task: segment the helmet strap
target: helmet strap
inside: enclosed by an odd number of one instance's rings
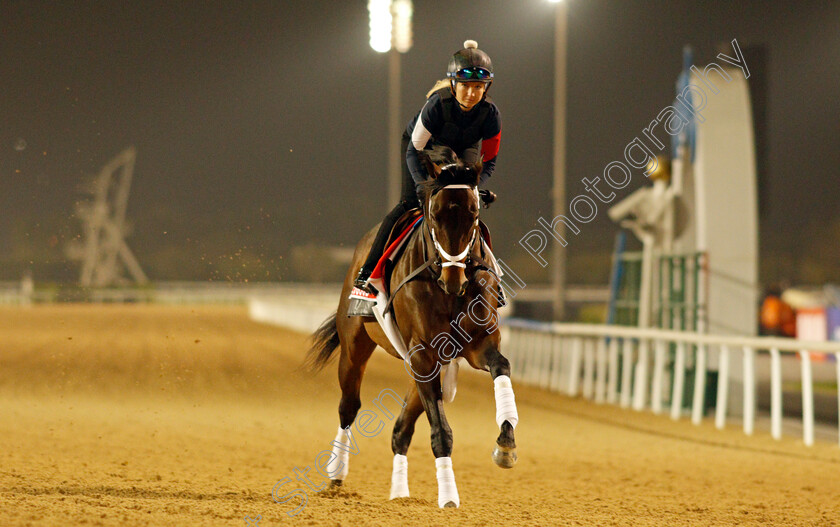
[[[492,79],[491,81],[486,83],[485,86],[484,92],[482,97],[481,102],[485,101],[486,97],[490,87],[492,84]]]
[[[466,107],[462,104],[460,102],[457,98],[456,91],[456,81],[453,79],[451,79],[450,84],[450,89],[453,97],[461,109],[465,109]]]

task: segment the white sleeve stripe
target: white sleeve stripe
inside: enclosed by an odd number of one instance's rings
[[[424,149],[430,137],[431,137],[431,133],[426,129],[422,122],[422,118],[418,118],[414,129],[412,133],[411,140],[415,149],[419,151]]]

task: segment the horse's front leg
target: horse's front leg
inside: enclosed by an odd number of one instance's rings
[[[514,430],[518,421],[518,416],[512,384],[510,378],[510,368],[509,361],[494,347],[486,352],[485,359],[494,382],[494,386],[496,405],[496,420],[501,431],[492,455],[494,461],[500,468],[512,468],[517,460]]]
[[[392,438],[392,450],[394,454],[390,499],[409,497],[409,489],[407,475],[407,459],[406,455],[415,429],[416,420],[423,411],[423,406],[416,385],[412,384],[405,398],[406,405],[395,423]]]
[[[438,507],[459,507],[460,502],[452,466],[451,456],[453,441],[453,434],[444,414],[441,387],[441,381],[436,362],[424,356],[424,360],[412,360],[412,369],[421,375],[415,377],[418,392],[429,421],[431,434],[431,445],[435,460],[438,485]],[[426,362],[431,364],[422,364]]]

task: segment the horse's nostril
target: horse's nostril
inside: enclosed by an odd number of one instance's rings
[[[458,295],[459,297],[464,295],[466,291],[467,287],[467,283],[465,282],[466,283],[462,284],[459,290]]]
[[[446,285],[443,279],[439,279],[438,278],[437,283],[441,288],[445,290],[446,289]]]

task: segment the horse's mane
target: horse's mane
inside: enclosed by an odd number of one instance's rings
[[[429,196],[449,185],[462,184],[472,186],[478,186],[481,165],[472,166],[463,162],[454,152],[451,148],[444,146],[436,146],[429,150],[425,150],[418,153],[422,163],[430,174],[433,172],[432,164],[447,168],[440,173],[436,178],[430,178],[419,185],[423,196]]]

